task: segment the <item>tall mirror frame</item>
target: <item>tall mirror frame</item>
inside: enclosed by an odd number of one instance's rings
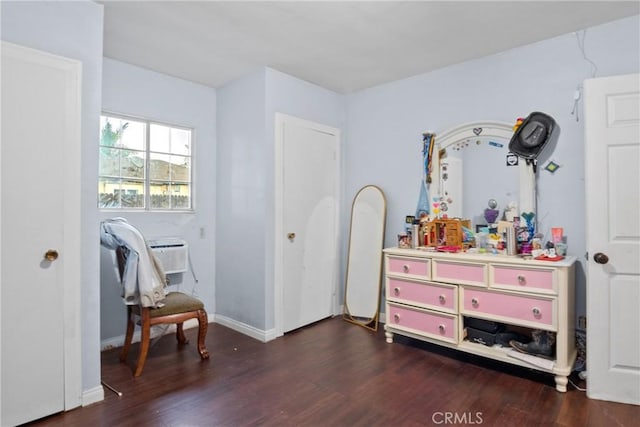
[[[436,134],[436,146],[433,155],[433,172],[432,181],[430,185],[430,194],[435,195],[440,194],[440,152],[454,145],[466,140],[471,140],[478,137],[486,137],[501,138],[509,141],[512,137],[514,132],[513,125],[505,122],[495,121],[478,121],[467,123],[451,128],[440,134]],[[520,159],[518,166],[519,168],[519,210],[522,212],[536,212],[536,186],[534,169],[532,164]]]
[[[375,185],[367,185],[360,189],[354,198],[352,205],[350,225],[349,242],[345,286],[343,318],[347,321],[374,331],[378,329],[382,284],[383,262],[382,250],[384,245],[386,218],[386,198],[383,191]]]

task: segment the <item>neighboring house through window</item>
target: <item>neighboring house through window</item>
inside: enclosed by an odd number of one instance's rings
[[[104,113],[101,117],[100,151],[99,166],[99,208],[104,209],[148,210],[191,210],[193,205],[192,194],[192,130],[188,128]]]

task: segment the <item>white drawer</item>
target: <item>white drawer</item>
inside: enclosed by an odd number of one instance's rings
[[[449,283],[486,287],[488,280],[488,268],[486,263],[477,263],[442,260],[433,259],[432,264],[432,280],[440,282],[451,282]]]
[[[498,292],[472,288],[460,287],[460,295],[461,303],[460,310],[461,314],[508,323],[554,331],[557,330],[557,300],[553,297],[521,295],[503,292]]]
[[[557,270],[550,268],[526,268],[515,266],[493,264],[490,267],[490,286],[495,288],[531,292],[547,294],[557,294],[557,278],[556,280]]]
[[[458,333],[457,316],[425,310],[418,308],[391,303],[387,303],[387,323],[390,327],[399,329],[436,339],[453,343],[458,343]]]
[[[401,257],[395,256],[387,256],[387,264],[386,268],[387,274],[402,275],[410,276],[425,279],[429,279],[431,275],[430,272],[430,259],[424,258]]]
[[[387,290],[386,294],[387,300],[400,302],[425,308],[456,314],[458,306],[457,293],[457,286],[453,285],[448,285],[430,282],[423,282],[406,279],[387,277]]]

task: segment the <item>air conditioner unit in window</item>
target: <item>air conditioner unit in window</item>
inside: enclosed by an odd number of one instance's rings
[[[188,246],[185,240],[174,237],[167,237],[165,238],[160,238],[148,241],[149,246],[159,260],[166,274],[181,273],[188,271]]]

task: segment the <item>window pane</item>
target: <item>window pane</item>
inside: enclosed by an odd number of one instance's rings
[[[170,178],[170,168],[171,155],[152,153],[150,155],[150,169],[149,173],[150,179],[155,180],[161,180],[168,181]]]
[[[112,147],[116,147],[120,142],[122,134],[122,121],[118,118],[109,117],[105,116],[101,116],[100,124],[101,128],[100,141],[100,145],[105,146]]]
[[[169,127],[156,124],[150,124],[150,151],[159,152],[170,153],[170,142],[171,132]]]
[[[117,118],[118,117],[101,116],[101,137],[100,144],[104,146],[113,147],[121,147],[140,150],[144,150],[145,146],[145,123],[132,120]]]
[[[187,156],[191,154],[191,131],[182,129],[172,128],[171,131],[171,139],[170,152],[173,154],[185,155]]]
[[[138,122],[131,120],[122,120],[122,125],[123,131],[121,141],[122,147],[135,150],[145,150],[146,138],[145,131],[146,127],[145,123]]]
[[[144,179],[145,175],[145,153],[143,152],[127,150],[118,150],[121,151],[120,167],[121,177],[138,178]]]
[[[162,182],[150,182],[150,189],[151,209],[191,209],[190,184],[178,184],[166,181]]]
[[[144,208],[144,181],[132,180],[123,180],[121,187],[121,193],[120,195],[122,203],[123,208]]]
[[[144,208],[144,181],[111,179],[99,178],[99,208]]]
[[[191,158],[184,156],[171,156],[170,163],[171,161],[171,169],[170,167],[172,181],[181,181],[190,182],[191,178],[191,170],[190,166]]]
[[[171,203],[170,196],[171,186],[169,182],[151,182],[150,185],[150,202],[151,208],[162,209],[168,209],[171,207]]]
[[[99,178],[99,208],[117,208],[121,207],[120,197],[120,179]]]
[[[120,150],[106,147],[100,147],[99,168],[99,175],[119,176],[120,162],[119,164],[120,156]]]
[[[191,197],[190,184],[183,184],[174,182],[171,187],[172,191],[171,200],[172,208],[177,209],[191,209]]]

